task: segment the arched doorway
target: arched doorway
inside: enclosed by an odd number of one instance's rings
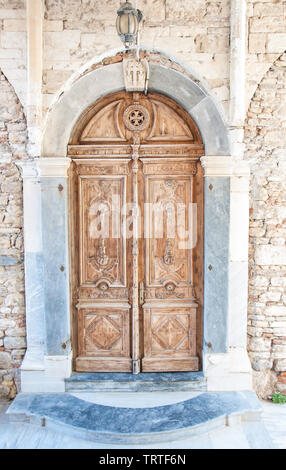
[[[91,161],[84,146],[71,139],[72,131],[76,132],[77,124],[84,123],[84,118],[100,98],[125,89],[122,63],[109,63],[92,68],[76,78],[58,98],[47,117],[42,141],[41,158],[32,163],[22,176],[29,184],[24,192],[28,211],[24,211],[24,225],[30,241],[28,246],[25,241],[25,261],[31,253],[32,262],[27,266],[25,283],[30,282],[33,289],[26,296],[27,304],[35,301],[40,315],[34,315],[35,309],[26,309],[27,319],[30,326],[27,341],[28,348],[21,370],[22,391],[66,391],[65,381],[71,377],[78,354],[78,345],[76,315],[78,302],[71,307],[70,286],[74,296],[76,275],[73,259],[71,271],[69,253],[74,253],[73,239],[70,235],[78,231],[78,227],[68,229],[68,222],[74,209],[69,203],[68,188],[74,188],[75,173],[69,169],[73,159],[83,160],[84,156]],[[204,293],[202,302],[198,301],[197,317],[201,314],[197,327],[197,350],[199,367],[207,380],[207,390],[251,390],[251,369],[245,346],[245,306],[241,294],[247,290],[244,281],[247,277],[247,232],[249,208],[248,203],[248,170],[242,162],[236,162],[230,155],[228,132],[214,99],[200,84],[200,80],[186,71],[178,72],[172,68],[150,60],[149,98],[154,93],[170,97],[184,109],[200,130],[204,145],[204,153],[197,165],[198,172],[194,180],[199,185],[200,163],[204,170],[204,235],[197,239],[204,245],[200,253],[194,254],[194,262],[201,266],[196,257],[204,258]],[[34,354],[33,339],[40,334],[44,336],[44,353]],[[202,281],[200,289],[195,286],[196,301],[202,296]],[[125,149],[132,150],[131,143],[125,142]],[[77,144],[83,153],[76,156]],[[107,148],[104,158],[112,156]],[[41,221],[35,231],[35,220]],[[192,140],[188,148],[191,153]]]
[[[200,161],[204,148],[198,127],[187,112],[176,102],[159,93],[135,93],[117,92],[100,99],[82,114],[73,128],[68,148],[68,156],[72,159],[70,192],[71,210],[71,271],[74,360],[74,368],[78,371],[154,372],[199,370],[201,366],[203,293],[203,174]]]

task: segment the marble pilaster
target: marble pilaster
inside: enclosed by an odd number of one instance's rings
[[[70,316],[69,279],[68,204],[68,170],[71,160],[67,158],[41,158],[38,162],[39,173],[41,184],[41,197],[42,211],[43,249],[44,291],[46,336],[44,364],[46,376],[55,377],[61,380],[71,374],[71,342],[70,338],[71,332]]]
[[[29,160],[29,161],[18,162],[17,165],[20,169],[23,180],[23,201],[24,223],[24,250],[25,272],[25,292],[26,314],[27,346],[27,350],[21,368],[21,381],[22,391],[30,391],[28,380],[37,381],[38,375],[43,373],[44,369],[45,329],[44,287],[43,264],[42,234],[41,219],[41,192],[40,183],[38,175],[36,161]]]
[[[248,185],[249,171],[246,164],[238,163],[231,157],[219,156],[208,156],[201,159],[205,172],[205,304],[204,323],[205,327],[204,336],[204,369],[208,385],[208,390],[244,390],[252,388],[251,368],[246,349],[247,307],[247,284],[248,220]]]

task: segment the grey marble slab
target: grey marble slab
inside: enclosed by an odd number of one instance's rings
[[[262,407],[253,392],[207,392],[185,401],[169,405],[159,406],[151,408],[122,408],[100,405],[85,401],[67,394],[19,394],[8,410],[8,414],[24,414],[39,419],[43,425],[43,419],[54,429],[70,429],[91,440],[102,439],[107,443],[110,438],[110,442],[124,440],[124,442],[136,442],[137,437],[141,443],[146,437],[150,440],[170,436],[174,438],[186,436],[188,432],[201,426],[204,432],[211,430],[216,426],[224,426],[228,416],[241,414],[246,419],[258,419]]]
[[[131,392],[164,391],[192,391],[197,390],[202,391],[206,391],[207,384],[203,372],[185,372],[163,373],[141,373],[137,375],[129,373],[115,373],[111,372],[107,373],[102,372],[100,373],[73,373],[70,378],[65,379],[65,388],[66,392],[88,391],[127,391]]]
[[[68,242],[67,201],[67,182],[66,178],[48,177],[41,177],[42,201],[42,220],[44,253],[43,251],[44,283],[45,313],[46,329],[46,354],[51,356],[60,355],[68,355],[70,351],[70,337],[69,284]]]
[[[104,381],[109,380],[121,382],[126,382],[124,381],[133,382],[166,382],[189,381],[199,381],[204,379],[203,372],[176,372],[166,373],[162,372],[158,373],[144,373],[136,374],[126,373],[104,372],[95,372],[85,373],[79,372],[81,373],[73,373],[71,377],[65,380],[68,382],[85,381]]]
[[[205,177],[205,251],[204,255],[205,273],[204,298],[204,348],[207,353],[226,353],[228,350],[228,320],[229,298],[229,236],[230,214],[230,177]]]

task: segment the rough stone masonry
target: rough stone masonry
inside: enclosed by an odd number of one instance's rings
[[[15,397],[16,389],[15,384],[18,380],[18,370],[25,352],[26,344],[24,290],[23,245],[22,228],[22,184],[18,169],[14,162],[27,158],[26,149],[26,122],[22,107],[12,87],[2,72],[0,78],[0,159],[0,186],[1,190],[0,197],[0,395],[11,398]]]
[[[250,162],[252,175],[251,184],[250,242],[249,257],[249,326],[248,330],[249,338],[249,352],[254,372],[254,377],[258,393],[263,396],[272,392],[274,387],[283,392],[286,391],[285,369],[286,365],[286,249],[285,245],[286,235],[286,54],[284,53],[271,67],[260,83],[250,103],[245,126],[246,159]]]

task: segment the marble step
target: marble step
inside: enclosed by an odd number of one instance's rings
[[[65,392],[94,391],[108,391],[112,392],[129,391],[135,392],[164,391],[206,391],[206,380],[202,372],[174,372],[170,373],[143,373],[136,375],[129,373],[73,373],[71,377],[65,379]]]
[[[20,393],[6,412],[13,418],[19,414],[29,419],[31,424],[37,424],[50,430],[81,439],[98,443],[123,446],[139,446],[178,442],[183,440],[191,445],[192,441],[199,436],[206,436],[213,431],[226,432],[229,426],[243,426],[243,432],[250,448],[271,448],[271,441],[260,420],[262,408],[255,394],[251,392],[208,392],[199,394],[188,400],[168,405],[145,408],[126,408],[102,405],[77,398],[68,393],[30,394]]]

